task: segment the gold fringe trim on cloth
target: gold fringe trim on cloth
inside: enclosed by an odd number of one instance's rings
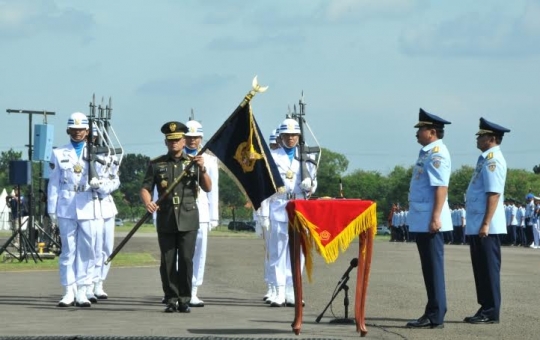
[[[325,246],[322,245],[320,237],[317,231],[318,227],[306,219],[300,212],[296,211],[292,225],[299,233],[302,238],[303,249],[305,257],[306,272],[308,277],[309,282],[312,282],[313,256],[314,247],[320,255],[325,259],[326,263],[332,263],[338,258],[339,250],[346,251],[352,241],[360,234],[369,230],[375,235],[377,232],[377,226],[376,203],[374,203],[357,217],[338,235],[329,243]],[[305,228],[310,232],[301,232]]]

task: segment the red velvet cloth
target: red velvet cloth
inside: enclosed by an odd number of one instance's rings
[[[294,221],[297,213],[301,213],[305,218],[309,222],[317,227],[316,231],[323,247],[330,243],[356,219],[375,203],[372,201],[356,199],[316,199],[314,200],[291,200],[286,207],[290,222]]]

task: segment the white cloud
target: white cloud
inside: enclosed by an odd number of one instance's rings
[[[426,6],[426,1],[420,0],[334,0],[330,1],[326,10],[327,18],[331,21],[336,21],[356,19],[384,18],[385,17],[401,17],[406,16],[420,8]]]
[[[86,41],[88,38],[88,31],[94,27],[94,21],[91,15],[71,8],[59,8],[53,0],[19,0],[17,1],[0,1],[0,38],[9,39],[14,39],[34,36],[43,33],[51,33],[84,37]]]
[[[529,2],[522,14],[515,18],[511,18],[495,12],[487,13],[469,13],[447,21],[431,25],[425,25],[406,30],[402,34],[400,38],[400,47],[405,54],[414,55],[452,57],[499,57],[536,55],[540,53],[540,2],[535,0]]]

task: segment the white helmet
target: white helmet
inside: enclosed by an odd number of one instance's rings
[[[198,122],[194,120],[190,120],[185,124],[188,130],[184,135],[185,136],[200,137],[198,136],[203,137],[203,130],[202,125]]]
[[[279,134],[284,134],[282,133],[291,134],[301,134],[300,127],[297,121],[293,119],[289,118],[286,118],[281,124],[279,128]]]
[[[80,112],[76,112],[71,114],[68,120],[67,127],[67,128],[84,129],[88,129],[89,127],[89,123],[88,119],[86,115]]]
[[[277,130],[272,130],[272,131],[269,138],[269,143],[272,144],[277,143],[276,139],[277,139],[276,133],[277,135]]]

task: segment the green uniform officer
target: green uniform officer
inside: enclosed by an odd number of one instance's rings
[[[152,213],[157,212],[156,224],[161,255],[161,264],[160,271],[163,288],[167,301],[165,312],[190,312],[189,304],[191,297],[193,269],[193,259],[199,222],[199,214],[196,201],[199,186],[206,192],[211,191],[211,178],[207,175],[203,156],[190,157],[183,152],[185,142],[184,137],[187,127],[179,122],[169,122],[162,125],[161,132],[165,134],[165,143],[168,149],[168,153],[151,160],[144,178],[140,194],[142,200],[148,212]],[[152,200],[152,194],[155,186],[161,198],[169,186],[181,176],[182,177],[178,185],[157,205]],[[184,170],[192,160],[195,164],[184,174]]]

